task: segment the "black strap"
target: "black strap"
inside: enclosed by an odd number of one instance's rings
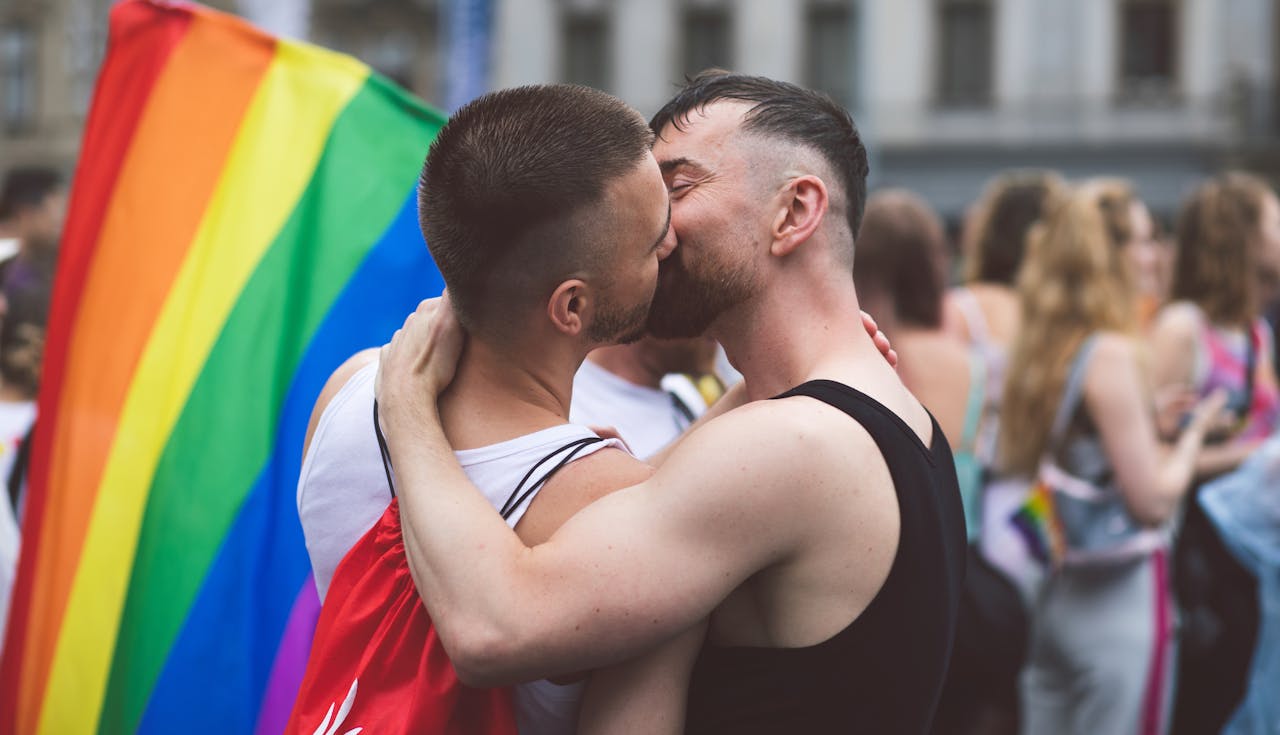
[[[380,427],[378,407],[376,398],[373,403],[373,422],[376,436],[380,452],[389,490],[393,498],[396,495],[392,478],[391,461],[388,446],[384,435]]]
[[[35,429],[34,421],[20,442],[14,463],[6,479],[9,498],[15,518],[19,517],[19,509],[21,497],[21,490],[26,477],[30,454],[30,449]]]
[[[696,419],[693,409],[674,391],[666,391],[671,398],[673,406],[679,415],[684,417],[686,421],[686,425],[693,423]],[[679,422],[676,423],[679,427]]]
[[[501,509],[501,515],[506,520],[556,473],[571,461],[588,446],[603,441],[599,436],[593,436],[579,439],[557,448],[534,464],[522,479]],[[541,466],[556,456],[567,452],[565,456],[548,472],[525,490],[524,486]]]
[[[1261,338],[1257,324],[1253,323],[1248,329],[1245,368],[1244,404],[1241,408],[1241,421],[1247,420],[1254,400],[1255,388],[1256,370]]]
[[[556,473],[575,458],[588,446],[603,441],[599,436],[593,436],[579,439],[558,448],[542,458],[529,470],[509,497],[500,512],[505,520]],[[391,460],[387,443],[380,426],[376,398],[373,404],[373,422],[389,490],[392,496],[396,495],[392,477]],[[524,486],[539,468],[553,457],[568,452],[553,468],[527,489]]]

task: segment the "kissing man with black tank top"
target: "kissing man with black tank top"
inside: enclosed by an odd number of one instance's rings
[[[671,224],[679,244],[662,264],[649,327],[659,337],[708,333],[721,342],[754,401],[704,424],[675,445],[652,478],[598,500],[568,520],[544,543],[528,548],[497,518],[461,472],[440,426],[436,398],[450,381],[464,338],[446,302],[425,302],[383,351],[377,389],[402,500],[405,548],[417,582],[456,669],[473,683],[498,683],[605,665],[668,643],[652,665],[669,668],[673,684],[653,707],[684,708],[687,732],[831,732],[920,733],[928,730],[950,656],[964,556],[964,525],[950,449],[933,419],[903,386],[862,327],[850,269],[865,195],[866,155],[847,113],[823,97],[768,79],[712,72],[695,79],[650,123],[659,136],[652,150],[671,194]],[[581,715],[585,724],[615,703],[596,697]]]

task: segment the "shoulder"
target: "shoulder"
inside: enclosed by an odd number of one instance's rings
[[[1138,367],[1138,349],[1133,337],[1117,332],[1099,332],[1095,337],[1085,375],[1085,393],[1091,397],[1103,399],[1140,394],[1142,387]]]
[[[1092,348],[1089,354],[1086,375],[1091,381],[1096,377],[1102,382],[1116,370],[1132,364],[1136,364],[1137,354],[1137,346],[1133,338],[1120,332],[1103,331],[1094,334]]]
[[[1196,304],[1186,301],[1172,302],[1160,310],[1152,327],[1153,336],[1160,337],[1189,338],[1194,339],[1203,324],[1203,314]]]
[[[838,409],[805,395],[781,399],[754,401],[714,419],[685,438],[663,466],[661,473],[697,472],[707,478],[708,483],[726,486],[729,492],[737,493],[755,487],[775,497],[797,499],[797,489],[827,485],[834,477],[845,481],[858,479],[845,477],[849,466],[879,456],[875,442],[862,426]],[[788,487],[787,493],[771,493],[778,487]]]
[[[538,493],[517,526],[517,533],[528,546],[546,541],[570,517],[594,501],[620,489],[645,482],[654,473],[652,468],[621,449],[605,448],[570,463],[554,475]]]
[[[328,406],[343,387],[355,374],[378,359],[379,352],[378,348],[371,348],[359,352],[349,358],[333,372],[326,382],[319,395],[314,406],[308,423],[303,446],[303,457],[309,447],[320,418]]]

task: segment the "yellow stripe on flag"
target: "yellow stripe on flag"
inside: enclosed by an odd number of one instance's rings
[[[280,41],[272,64],[251,104],[199,230],[156,323],[126,397],[116,436],[106,465],[58,643],[41,714],[39,732],[61,735],[96,732],[149,488],[162,451],[204,363],[244,285],[305,191],[324,149],[333,122],[365,82],[369,69],[358,62],[318,48]]]

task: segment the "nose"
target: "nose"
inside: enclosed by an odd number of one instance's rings
[[[677,241],[674,223],[668,227],[666,235],[657,250],[657,254],[659,261],[666,259],[674,250],[677,245]]]

